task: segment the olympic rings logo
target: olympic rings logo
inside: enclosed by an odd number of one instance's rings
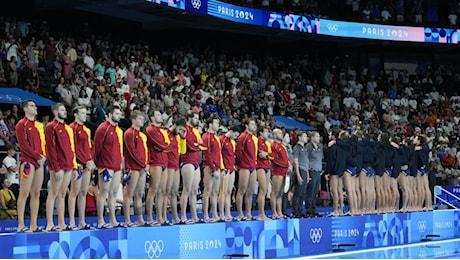
[[[198,9],[201,7],[201,0],[193,0],[191,1],[193,8]]]
[[[320,242],[322,237],[322,229],[320,228],[313,228],[315,229],[310,229],[310,238],[313,243],[315,243],[315,244]]]
[[[153,257],[158,258],[159,258],[164,249],[164,244],[163,240],[154,240],[150,241],[146,241],[144,247],[145,251],[151,260]]]
[[[339,28],[337,24],[327,24],[327,27],[328,31],[332,32],[336,32]]]
[[[418,229],[420,233],[421,233],[425,232],[426,228],[426,223],[427,225],[426,221],[418,221]]]

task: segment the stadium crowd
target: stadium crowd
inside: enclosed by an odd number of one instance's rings
[[[12,195],[7,190],[2,208],[8,208],[6,204],[14,196],[18,201],[19,232],[27,230],[23,222],[26,195],[19,194],[19,179],[30,174],[31,168],[63,173],[59,179],[50,174],[48,195],[46,202],[48,225],[47,230],[66,229],[62,208],[58,209],[59,225],[54,227],[53,218],[54,200],[62,201],[67,193],[71,194],[73,209],[78,204],[80,214],[84,214],[81,201],[75,199],[85,195],[88,188],[73,183],[68,191],[69,179],[82,180],[88,187],[90,179],[82,178],[97,166],[101,172],[95,175],[108,181],[98,185],[101,198],[109,197],[110,225],[102,219],[104,203],[96,199],[99,227],[111,227],[119,225],[114,218],[113,205],[121,178],[125,186],[125,203],[129,203],[129,197],[135,196],[134,206],[138,224],[154,223],[152,214],[153,198],[156,197],[156,206],[157,224],[167,224],[165,208],[170,194],[181,206],[181,216],[174,212],[173,223],[200,221],[196,214],[196,194],[193,187],[201,178],[197,158],[189,158],[182,170],[182,195],[179,202],[177,193],[170,193],[178,184],[179,177],[170,183],[161,178],[165,165],[156,165],[157,158],[131,170],[138,173],[148,172],[151,179],[145,201],[147,205],[147,221],[142,220],[139,201],[143,193],[135,193],[135,187],[145,187],[146,183],[138,182],[130,188],[134,174],[116,169],[110,169],[109,165],[94,165],[93,159],[115,155],[111,149],[99,151],[107,138],[99,129],[116,125],[115,133],[136,126],[135,133],[146,133],[145,138],[155,140],[156,145],[148,148],[149,152],[161,152],[171,133],[179,135],[176,145],[181,152],[181,142],[194,135],[197,139],[193,142],[203,150],[203,209],[206,221],[216,221],[219,215],[226,220],[230,219],[229,207],[235,199],[238,212],[237,220],[252,217],[250,211],[243,215],[241,205],[251,208],[253,192],[264,195],[258,196],[259,218],[266,219],[262,208],[265,204],[265,193],[269,195],[274,218],[286,215],[285,193],[292,186],[296,193],[303,182],[316,183],[303,193],[314,192],[305,200],[317,199],[320,174],[326,170],[323,166],[313,169],[299,161],[302,157],[295,144],[314,146],[310,151],[318,151],[319,143],[324,143],[324,151],[335,145],[329,141],[340,132],[362,137],[386,135],[394,140],[423,135],[429,154],[425,171],[429,172],[431,193],[435,184],[458,185],[460,151],[456,150],[459,138],[460,96],[451,91],[460,80],[459,68],[453,65],[431,66],[419,65],[414,76],[405,71],[373,71],[366,67],[357,67],[350,57],[337,54],[321,57],[306,53],[293,58],[241,54],[237,58],[212,49],[189,49],[181,48],[153,54],[148,45],[136,44],[92,36],[84,38],[70,35],[54,35],[48,30],[38,30],[24,19],[4,18],[1,22],[1,49],[0,86],[17,87],[49,97],[59,103],[40,118],[46,140],[52,140],[53,132],[65,122],[70,123],[75,119],[74,130],[84,122],[93,131],[89,136],[99,137],[99,146],[94,139],[95,158],[77,159],[79,166],[73,164],[61,169],[50,157],[46,167],[44,154],[34,154],[32,162],[18,170],[19,161],[11,162],[17,148],[21,148],[21,156],[30,156],[21,146],[16,131],[25,130],[17,127],[23,109],[29,121],[36,116],[33,102],[2,108],[0,116],[0,149],[9,153],[2,169],[11,185]],[[277,181],[263,177],[270,165],[258,169],[256,174],[251,174],[253,167],[240,168],[235,186],[229,185],[230,192],[224,201],[216,201],[223,185],[207,175],[217,176],[219,159],[204,151],[211,149],[211,141],[204,145],[199,139],[214,141],[214,135],[239,140],[249,134],[271,142],[259,144],[259,148],[265,145],[265,153],[257,155],[268,161],[279,162],[282,169],[272,170],[274,177],[290,175],[293,185],[284,188],[284,179]],[[291,131],[278,129],[272,119],[273,115],[285,115],[318,129],[310,137],[298,130]],[[27,183],[31,198],[31,218],[39,208],[32,208],[42,186],[32,185]],[[278,150],[284,148],[294,168],[285,163],[284,155],[273,158],[269,149]],[[301,202],[291,201],[295,216],[302,216]],[[89,228],[80,215],[78,227],[71,221],[70,228]],[[408,206],[402,210],[422,210],[423,199],[412,208]],[[199,176],[191,179],[184,179],[183,169]],[[306,215],[316,216],[314,208],[315,201],[311,202]],[[190,199],[191,221],[186,218],[187,199]],[[368,212],[358,212],[356,200],[351,214],[374,213],[370,208]],[[301,175],[302,169],[317,173],[317,178],[310,175]],[[179,176],[178,166],[168,167],[174,176]],[[131,222],[128,206],[124,208],[128,226]],[[395,212],[394,208],[387,205],[378,211]],[[349,199],[352,184],[344,183]],[[255,191],[255,179],[256,175],[260,189]],[[152,137],[161,132],[164,140]],[[219,168],[223,172],[233,170],[226,167]],[[67,154],[64,150],[53,157]],[[210,204],[212,217],[207,217]],[[271,181],[271,194],[267,189]],[[39,228],[31,225],[31,231]]]

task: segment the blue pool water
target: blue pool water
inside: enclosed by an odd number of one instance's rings
[[[367,249],[354,251],[350,251],[318,255],[301,257],[294,259],[460,259],[460,238],[438,241],[425,242],[412,244],[378,248]]]

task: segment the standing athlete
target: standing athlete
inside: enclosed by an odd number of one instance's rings
[[[186,136],[186,123],[184,119],[177,119],[174,123],[172,127],[168,131],[168,136],[170,140],[170,146],[168,154],[168,162],[167,169],[168,173],[168,178],[166,190],[166,193],[169,199],[171,206],[172,220],[172,224],[176,224],[180,222],[180,219],[178,215],[178,200],[180,180],[180,174],[179,170],[180,166],[180,154],[184,153],[185,151],[184,147],[179,145]]]
[[[94,139],[94,160],[99,172],[99,179],[98,183],[99,189],[98,197],[96,201],[97,206],[98,224],[98,228],[102,229],[116,227],[122,227],[123,225],[117,222],[115,214],[115,204],[121,178],[121,172],[123,149],[123,130],[118,126],[121,116],[121,112],[119,107],[115,106],[110,106],[108,109],[108,114],[107,121],[100,124],[96,131]],[[103,216],[104,212],[104,205],[104,203],[108,195],[108,204],[110,224],[106,224]]]
[[[224,168],[221,150],[221,142],[216,134],[220,125],[219,119],[210,117],[207,121],[208,131],[203,136],[203,145],[206,149],[203,150],[203,159],[204,175],[203,180],[204,184],[203,201],[204,222],[215,222],[219,220],[219,217],[217,213],[218,192],[220,187],[221,179],[221,172]],[[209,201],[212,215],[212,219],[209,219],[208,209]]]
[[[285,183],[286,176],[288,176],[288,168],[292,167],[289,160],[288,155],[286,148],[282,143],[284,135],[280,129],[274,129],[273,132],[274,141],[271,145],[273,157],[272,166],[272,175],[273,173],[272,184],[273,182],[270,200],[271,205],[273,214],[272,218],[277,219],[285,217],[282,212],[282,196]]]
[[[201,176],[199,162],[199,152],[202,147],[202,141],[200,131],[196,128],[199,124],[199,115],[194,112],[188,112],[187,116],[186,135],[186,150],[184,154],[181,154],[181,170],[183,187],[180,204],[181,204],[181,224],[188,224],[197,222],[201,222],[197,215],[196,205],[197,197]],[[193,220],[187,220],[186,212],[187,206],[187,202],[189,202],[190,212]]]
[[[232,192],[234,188],[235,174],[235,152],[236,144],[235,140],[238,136],[240,131],[238,126],[234,126],[232,129],[220,137],[222,158],[223,156],[224,169],[222,175],[222,182],[221,189],[219,197],[219,208],[221,219],[228,221],[232,221],[231,208],[231,198]]]
[[[165,208],[166,199],[166,188],[168,177],[166,169],[168,161],[167,152],[169,148],[170,142],[167,131],[161,127],[163,120],[160,110],[154,110],[149,116],[152,123],[146,128],[147,141],[147,145],[149,152],[149,158],[148,163],[150,167],[149,190],[146,199],[146,204],[147,222],[151,225],[169,225],[163,212]],[[153,205],[155,199],[157,223],[154,222],[153,217]]]
[[[268,141],[270,133],[268,127],[264,126],[258,129],[259,134],[258,137],[258,148],[259,152],[257,158],[257,179],[259,184],[259,188],[257,196],[257,202],[259,214],[257,219],[260,220],[270,220],[265,214],[265,199],[267,194],[268,184],[270,183],[271,171],[271,165],[270,160],[273,160],[272,154],[271,145],[269,141]]]
[[[123,180],[126,184],[123,190],[123,207],[126,226],[131,227],[135,225],[131,220],[130,215],[130,200],[134,195],[133,207],[134,205],[134,212],[137,216],[137,225],[144,225],[145,223],[143,216],[142,203],[142,198],[145,192],[146,173],[148,170],[148,159],[147,136],[139,130],[144,125],[145,119],[144,114],[138,110],[132,112],[131,117],[132,125],[124,134],[123,142],[124,146],[124,152],[125,172],[123,178]]]
[[[69,221],[69,225],[71,229],[76,229],[75,217],[75,204],[78,196],[77,206],[78,208],[79,222],[78,229],[91,229],[90,225],[85,222],[86,195],[88,191],[91,178],[91,172],[95,169],[95,165],[93,159],[91,137],[91,132],[84,124],[87,118],[87,108],[80,106],[73,109],[73,113],[76,120],[69,125],[73,129],[76,157],[78,166],[77,173],[78,173],[77,178],[71,180],[71,187],[68,199]]]
[[[44,230],[37,226],[37,221],[39,206],[39,200],[40,192],[43,181],[43,166],[46,159],[45,138],[43,123],[36,121],[37,109],[34,100],[26,100],[22,102],[21,107],[25,114],[24,118],[19,121],[16,126],[16,134],[19,146],[21,151],[20,156],[20,190],[17,203],[18,223],[17,232],[28,232],[29,228],[25,227],[24,220],[24,215],[27,197],[28,198],[30,194],[30,231],[36,232],[40,232]]]
[[[254,193],[257,177],[256,173],[258,150],[258,139],[256,135],[257,127],[255,119],[250,119],[246,127],[246,131],[241,134],[237,141],[236,148],[236,161],[238,169],[239,180],[238,185],[238,189],[236,197],[236,205],[238,213],[237,221],[244,220],[252,220],[252,215],[251,211],[252,207],[252,197]],[[246,218],[243,214],[243,196],[246,207]]]
[[[77,162],[76,161],[74,137],[72,128],[63,121],[67,118],[67,112],[63,103],[57,103],[51,108],[54,115],[54,120],[47,124],[45,131],[46,147],[46,151],[48,158],[48,166],[50,173],[50,183],[46,203],[47,231],[52,231],[71,230],[71,228],[66,226],[64,217],[65,213],[65,198],[71,178],[76,179]],[[58,216],[58,226],[54,226],[53,220],[54,206],[55,200]]]

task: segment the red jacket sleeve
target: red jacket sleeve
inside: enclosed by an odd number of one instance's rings
[[[236,149],[235,147],[235,152],[237,163],[237,165],[241,157],[241,155],[244,149],[244,145],[246,140],[248,136],[249,135],[245,132],[243,132],[237,140]]]
[[[285,154],[280,154],[283,153],[284,153],[283,149],[277,149],[277,146],[280,144],[276,144],[274,141],[271,145],[272,151],[274,158],[272,162],[280,167],[284,168],[288,168],[290,164],[288,159],[287,162],[283,162],[283,157],[285,160]]]
[[[27,143],[27,138],[26,136],[27,134],[23,125],[16,127],[16,134],[19,145],[21,152],[22,152],[28,155],[32,158],[38,161],[39,160],[41,159],[41,153],[36,151],[28,141]]]
[[[57,154],[56,147],[57,146],[56,141],[56,136],[54,132],[54,128],[55,124],[51,123],[50,122],[45,129],[46,149],[47,157],[49,168],[57,172],[61,170],[60,167],[59,162],[57,158]]]
[[[262,151],[268,152],[267,153],[267,157],[265,158],[260,157],[259,154],[256,156],[262,159],[271,160],[273,160],[273,153],[270,144],[266,144],[268,143],[267,140],[263,139],[264,138],[259,138],[258,141],[259,152]],[[262,149],[263,148],[265,149]]]
[[[142,163],[139,157],[139,153],[136,150],[134,146],[134,142],[135,138],[134,131],[133,132],[130,128],[129,130],[125,132],[124,137],[124,143],[127,151],[130,156],[140,167],[144,167],[144,163]]]
[[[154,146],[155,149],[159,151],[163,151],[167,149],[169,145],[165,140],[164,136],[159,132],[161,131],[153,131],[153,128],[149,128],[146,132],[146,133],[149,137],[149,139],[153,142]]]
[[[103,136],[104,138],[105,131],[107,131],[106,127],[98,127],[95,133],[93,145],[94,153],[94,161],[97,166],[97,161],[99,158],[99,154],[101,150],[103,141]]]
[[[202,151],[203,158],[206,162],[208,166],[210,166],[213,172],[216,171],[216,170],[212,156],[213,156],[212,153],[213,152],[210,148],[211,138],[213,138],[210,133],[205,133],[202,138],[203,144],[201,145],[207,148]]]

